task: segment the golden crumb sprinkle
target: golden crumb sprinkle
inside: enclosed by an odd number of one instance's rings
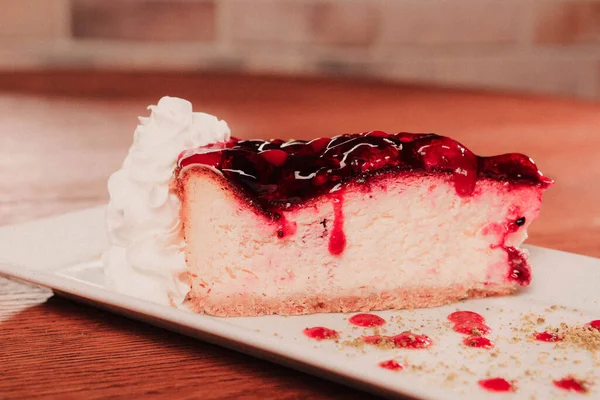
[[[592,352],[596,352],[600,351],[600,330],[594,328],[590,326],[569,326],[563,327],[561,323],[561,328],[563,328],[563,340],[565,343],[580,347]]]
[[[365,343],[363,339],[361,338],[355,338],[355,339],[343,341],[341,344],[346,347],[351,347],[359,349],[363,349],[365,347]]]

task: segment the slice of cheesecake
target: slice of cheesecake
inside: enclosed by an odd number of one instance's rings
[[[492,157],[478,157],[453,139],[426,134],[370,132],[304,141],[231,140],[224,144],[188,150],[181,154],[176,172],[176,188],[180,199],[188,277],[191,287],[186,303],[195,311],[222,316],[286,315],[322,312],[342,312],[438,306],[463,299],[508,294],[530,283],[531,273],[525,252],[517,247],[527,238],[526,228],[538,216],[544,191],[553,183],[541,174],[531,159],[519,153]]]

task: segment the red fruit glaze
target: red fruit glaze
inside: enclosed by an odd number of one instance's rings
[[[425,335],[417,335],[408,331],[394,336],[384,336],[376,335],[363,337],[363,341],[368,344],[376,345],[384,342],[393,344],[393,347],[398,348],[402,348],[417,349],[426,348],[432,345],[433,343],[429,337]]]
[[[357,314],[349,318],[348,322],[354,325],[364,327],[370,327],[381,326],[385,324],[385,320],[378,316],[373,314],[361,313],[362,314]]]
[[[283,166],[288,156],[287,152],[280,150],[275,149],[271,150],[265,150],[259,154],[268,162],[273,165],[278,167]]]
[[[548,342],[556,342],[564,340],[561,337],[554,333],[548,332],[539,332],[534,335],[534,338],[539,341]]]
[[[463,344],[464,344],[469,347],[479,348],[490,349],[494,347],[494,343],[489,339],[481,336],[470,336],[472,337],[468,337],[463,340]]]
[[[223,146],[211,146],[186,151],[180,155],[179,166],[183,167],[193,164],[209,165],[221,170],[228,179],[267,210],[277,208],[286,203],[297,204],[321,194],[327,193],[339,183],[364,182],[367,176],[390,170],[401,171],[421,171],[425,173],[445,173],[450,175],[460,196],[470,196],[473,192],[478,178],[489,178],[513,184],[536,185],[542,187],[549,187],[553,182],[542,175],[531,159],[521,154],[508,154],[491,157],[478,157],[459,143],[449,138],[431,134],[411,134],[407,133],[389,134],[378,132],[340,135],[333,138],[322,138],[309,141],[285,142],[281,140],[266,141],[233,139]],[[203,152],[209,148],[211,152]]]
[[[510,392],[515,390],[513,384],[502,378],[490,378],[492,379],[481,380],[478,382],[481,387],[489,391],[496,392]]]
[[[297,225],[295,222],[291,222],[286,219],[283,214],[279,213],[280,212],[276,212],[272,214],[272,219],[278,223],[276,225],[277,229],[276,234],[281,240],[285,237],[293,235],[297,229]]]
[[[589,325],[593,328],[600,330],[600,320],[594,320],[589,323]]]
[[[578,380],[572,377],[567,377],[560,380],[554,380],[553,383],[558,388],[568,391],[583,393],[587,392],[587,389],[583,381]]]
[[[394,360],[386,360],[388,361],[383,361],[378,364],[381,367],[385,369],[391,370],[398,371],[402,370],[404,367],[396,361]]]
[[[303,332],[305,336],[318,340],[339,339],[339,333],[334,330],[329,329],[324,327],[313,327],[311,328],[306,328]]]
[[[456,311],[447,316],[448,320],[455,324],[459,324],[468,322],[475,323],[485,323],[484,317],[477,313],[469,311]]]
[[[463,322],[465,323],[456,324],[453,328],[453,330],[459,333],[470,335],[479,336],[488,334],[491,332],[491,328],[484,323],[476,322]]]

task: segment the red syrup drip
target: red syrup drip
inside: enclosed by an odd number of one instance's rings
[[[447,316],[448,320],[455,324],[468,323],[466,322],[477,323],[485,323],[484,317],[477,313],[470,311],[456,311]]]
[[[394,360],[386,360],[388,361],[383,361],[378,364],[380,367],[386,369],[395,371],[399,371],[403,369],[404,367],[396,361]]]
[[[558,342],[563,340],[561,337],[554,333],[548,332],[539,332],[534,335],[535,339],[539,341],[546,342]]]
[[[295,234],[297,230],[297,226],[296,222],[291,222],[287,220],[283,214],[279,212],[275,212],[273,215],[273,219],[277,224],[277,228],[276,235],[281,239],[288,236]]]
[[[427,168],[434,169],[446,169],[452,171],[452,178],[457,194],[462,197],[469,197],[474,191],[477,179],[477,156],[452,139],[446,138],[436,138],[426,142],[416,149],[417,153],[421,155],[423,163]]]
[[[480,336],[471,336],[473,337],[468,337],[463,340],[463,344],[464,344],[469,347],[479,348],[490,349],[494,347],[495,345],[490,339]]]
[[[344,251],[346,244],[346,238],[343,227],[344,223],[343,206],[343,195],[339,194],[333,197],[333,207],[334,215],[333,226],[329,240],[329,243],[328,247],[329,251],[332,255],[340,255]]]
[[[600,330],[600,320],[594,320],[589,323],[589,326],[598,330]]]
[[[307,328],[303,330],[304,335],[308,337],[320,341],[320,340],[339,339],[339,333],[334,330],[329,329],[324,327],[313,327],[311,328]]]
[[[363,313],[361,314],[357,314],[349,318],[348,322],[354,325],[364,327],[371,327],[380,326],[384,325],[386,321],[382,318],[376,315],[372,314]]]
[[[494,244],[490,246],[493,249],[500,248],[506,252],[508,265],[509,265],[507,279],[511,281],[515,281],[522,286],[528,286],[531,281],[531,270],[524,253],[513,246],[507,246],[506,243],[508,236],[518,231],[521,227],[525,225],[526,221],[525,216],[520,216],[515,219],[509,219],[502,228],[499,224],[495,229],[503,229],[499,232],[502,236],[499,244]],[[513,215],[520,215],[520,209],[513,209],[511,213]]]
[[[362,338],[366,344],[377,345],[384,343],[392,344],[396,348],[421,349],[429,347],[433,344],[432,340],[426,335],[418,335],[408,331],[394,336],[384,336],[380,335],[366,336]]]
[[[480,380],[478,383],[481,387],[489,391],[496,392],[510,392],[515,391],[514,384],[502,378],[492,378],[490,379]]]
[[[584,382],[576,379],[572,377],[568,377],[560,380],[554,380],[553,383],[558,388],[568,391],[583,393],[587,392],[587,388],[585,386]]]

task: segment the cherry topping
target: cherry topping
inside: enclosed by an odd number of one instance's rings
[[[595,320],[593,321],[592,321],[588,324],[593,328],[594,328],[598,330],[600,330],[600,320]]]
[[[539,332],[534,335],[535,339],[539,341],[548,342],[556,342],[561,341],[564,339],[558,335],[558,334],[550,332]]]
[[[564,390],[573,392],[584,393],[588,390],[585,384],[585,382],[574,378],[575,377],[567,377],[562,379],[553,381],[553,384],[557,387]]]
[[[308,142],[308,144],[316,154],[322,151],[327,147],[331,140],[330,138],[318,138],[320,139],[315,139]]]
[[[463,342],[466,346],[471,347],[489,349],[494,347],[494,343],[489,339],[481,336],[472,336],[464,339]]]
[[[523,179],[538,182],[543,186],[549,185],[553,182],[542,175],[532,159],[522,154],[512,153],[514,154],[508,154],[490,157],[481,157],[480,160],[482,167],[483,175],[490,176],[501,179]]]
[[[473,193],[478,176],[477,173],[477,158],[474,154],[457,142],[449,138],[430,137],[422,140],[419,146],[414,148],[421,157],[423,166],[427,170],[441,170],[452,171],[455,188],[457,193],[461,196],[469,196]]]
[[[285,151],[274,149],[270,150],[266,150],[260,153],[261,156],[271,164],[272,164],[279,167],[283,165],[287,159],[288,155]]]
[[[201,164],[217,168],[220,168],[223,157],[222,153],[219,151],[208,151],[204,152],[194,153],[186,156],[185,152],[180,154],[180,164]]]
[[[429,173],[445,173],[451,178],[459,195],[468,197],[474,192],[477,179],[488,178],[504,181],[511,185],[537,185],[545,188],[551,185],[552,181],[544,177],[529,158],[521,154],[509,154],[493,157],[478,157],[459,143],[449,138],[431,134],[412,134],[406,133],[388,134],[378,130],[370,133],[341,135],[333,138],[321,138],[308,141],[285,142],[281,140],[241,140],[232,138],[228,143],[208,146],[182,152],[178,166],[183,167],[193,164],[204,164],[220,169],[228,179],[264,209],[269,210],[283,203],[298,204],[308,199],[327,193],[337,185],[349,182],[365,182],[367,175],[388,171],[407,171]]]
[[[329,329],[324,327],[313,327],[311,328],[306,328],[303,332],[305,336],[315,339],[319,341],[321,340],[338,339],[340,334],[334,330]]]
[[[362,314],[357,314],[349,318],[348,322],[354,325],[364,327],[370,327],[381,326],[385,324],[385,320],[378,316],[373,314],[361,313]]]
[[[391,136],[387,133],[382,131],[372,131],[368,133],[367,132],[366,136],[370,136],[386,138],[390,137]]]
[[[385,369],[391,370],[398,371],[402,370],[404,367],[396,361],[394,360],[386,360],[388,361],[383,361],[379,363],[379,366]]]
[[[483,388],[489,391],[498,392],[508,392],[515,391],[514,384],[502,378],[492,378],[490,379],[481,380],[477,383]]]

